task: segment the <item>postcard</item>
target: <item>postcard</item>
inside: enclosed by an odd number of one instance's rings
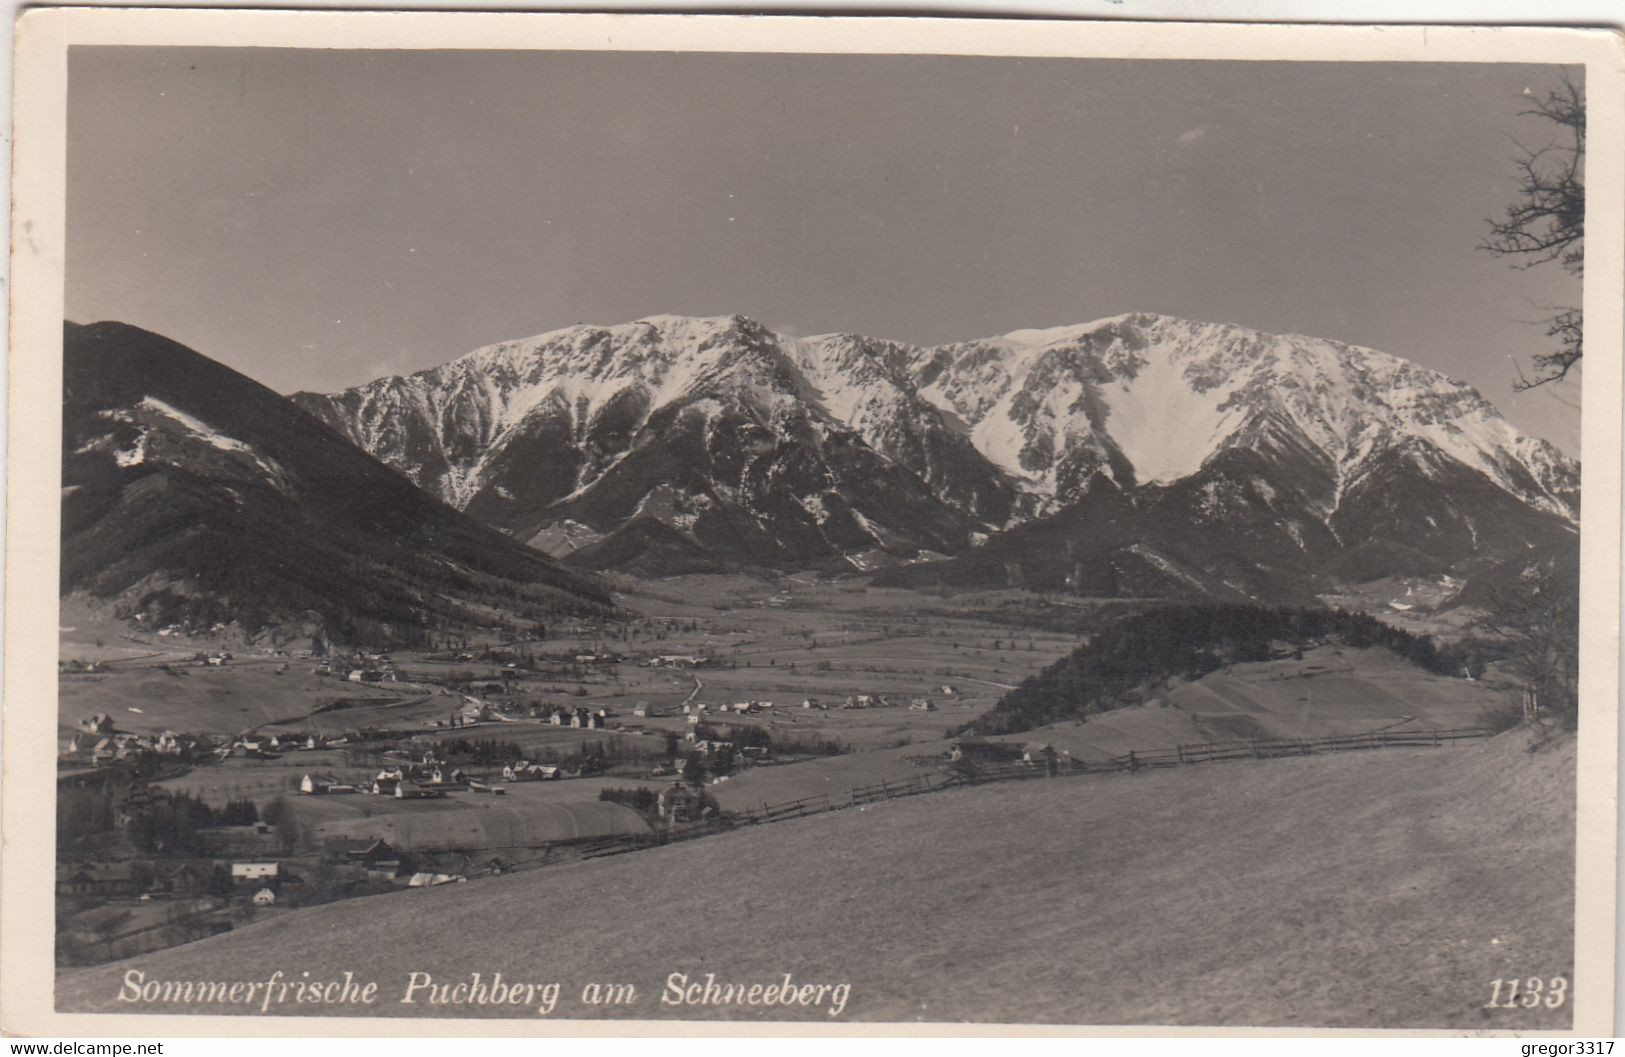
[[[1613,1033],[1625,58],[1618,35],[1588,30],[1136,24],[984,19],[44,9],[18,21],[9,456],[0,1025],[20,1035],[781,1033]]]

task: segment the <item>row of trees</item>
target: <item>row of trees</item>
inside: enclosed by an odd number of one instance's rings
[[[126,828],[131,843],[142,852],[178,855],[202,854],[209,845],[202,831],[216,827],[251,825],[261,820],[257,806],[247,798],[232,799],[218,809],[196,796],[184,793],[158,794],[138,808],[130,810]],[[68,848],[92,835],[114,831],[119,823],[120,794],[110,782],[94,787],[63,788],[57,801],[58,845]]]

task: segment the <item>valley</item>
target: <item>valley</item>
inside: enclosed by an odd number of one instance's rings
[[[64,834],[64,936],[74,962],[140,955],[223,928],[240,933],[259,920],[302,921],[327,903],[421,898],[416,889],[477,880],[470,894],[511,873],[566,876],[608,852],[637,849],[635,859],[696,837],[726,855],[730,833],[770,817],[833,808],[960,780],[961,732],[1016,686],[1063,658],[1096,628],[1145,606],[1011,591],[943,596],[875,586],[864,578],[692,576],[649,581],[612,577],[615,603],[641,619],[556,627],[546,641],[462,641],[450,651],[395,649],[385,659],[316,657],[241,645],[219,666],[196,660],[221,653],[216,640],[127,632],[109,647],[109,627],[80,605],[62,632],[62,655],[99,668],[62,675],[60,727],[71,745],[91,718],[107,715],[114,755],[102,762],[63,757],[65,788],[105,791],[115,804],[132,797],[196,801],[219,813],[252,802],[261,825],[205,825],[184,849],[150,851],[126,828]],[[1268,661],[1237,663],[1193,681],[1175,680],[1153,701],[992,738],[977,781],[1043,776],[1031,745],[1049,745],[1061,769],[1114,768],[1122,755],[1244,739],[1300,739],[1400,729],[1415,732],[1473,729],[1514,699],[1507,680],[1443,678],[1387,652],[1326,643]],[[184,923],[101,938],[74,907],[140,906],[193,899]],[[277,864],[274,881],[218,881],[207,892],[140,881],[183,866],[207,875],[258,862]],[[691,783],[705,814],[677,819],[658,806],[680,778]],[[185,757],[148,754],[138,732],[184,732]],[[83,870],[112,878],[89,903],[70,888]],[[509,772],[521,762],[548,768],[548,780],[525,780]],[[1083,776],[1071,798],[1113,778]],[[1024,781],[1009,796],[1048,798]],[[147,770],[149,778],[132,786],[115,776]],[[425,791],[406,798],[386,794],[397,785]],[[1221,764],[1208,781],[1225,782],[1233,764]],[[1408,749],[1450,756],[1465,749]],[[439,787],[434,771],[459,773]]]

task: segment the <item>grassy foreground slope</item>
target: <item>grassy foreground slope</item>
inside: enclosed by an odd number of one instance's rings
[[[1569,1009],[1484,1010],[1495,977],[1571,975],[1574,760],[1572,740],[1531,754],[1519,733],[1453,748],[1207,765],[1157,773],[1060,779],[945,792],[535,873],[321,907],[136,960],[63,975],[56,996],[61,1010],[136,1012],[144,1007],[113,1001],[127,968],[168,980],[256,980],[280,969],[324,978],[350,971],[380,983],[379,1014],[480,1012],[398,1005],[409,970],[452,981],[473,971],[564,984],[555,1018],[596,1015],[577,1000],[585,982],[633,982],[640,1000],[618,1016],[675,1017],[658,999],[668,972],[717,973],[723,980],[850,982],[846,1020],[1518,1028],[1566,1027]],[[685,1009],[680,1016],[828,1017],[827,1012],[770,1011]],[[168,1007],[161,1012],[230,1013],[231,1007]],[[497,1015],[535,1015],[507,1006]]]

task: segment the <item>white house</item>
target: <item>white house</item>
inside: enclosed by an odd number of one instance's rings
[[[276,900],[276,896],[274,891],[268,887],[262,887],[252,896],[252,903],[256,906],[270,906],[275,904]]]
[[[247,862],[234,862],[231,866],[231,877],[233,881],[251,881],[277,878],[279,869],[279,863],[275,861],[251,861]]]
[[[332,775],[313,775],[308,773],[303,775],[300,781],[299,792],[304,795],[326,794],[337,781]]]

